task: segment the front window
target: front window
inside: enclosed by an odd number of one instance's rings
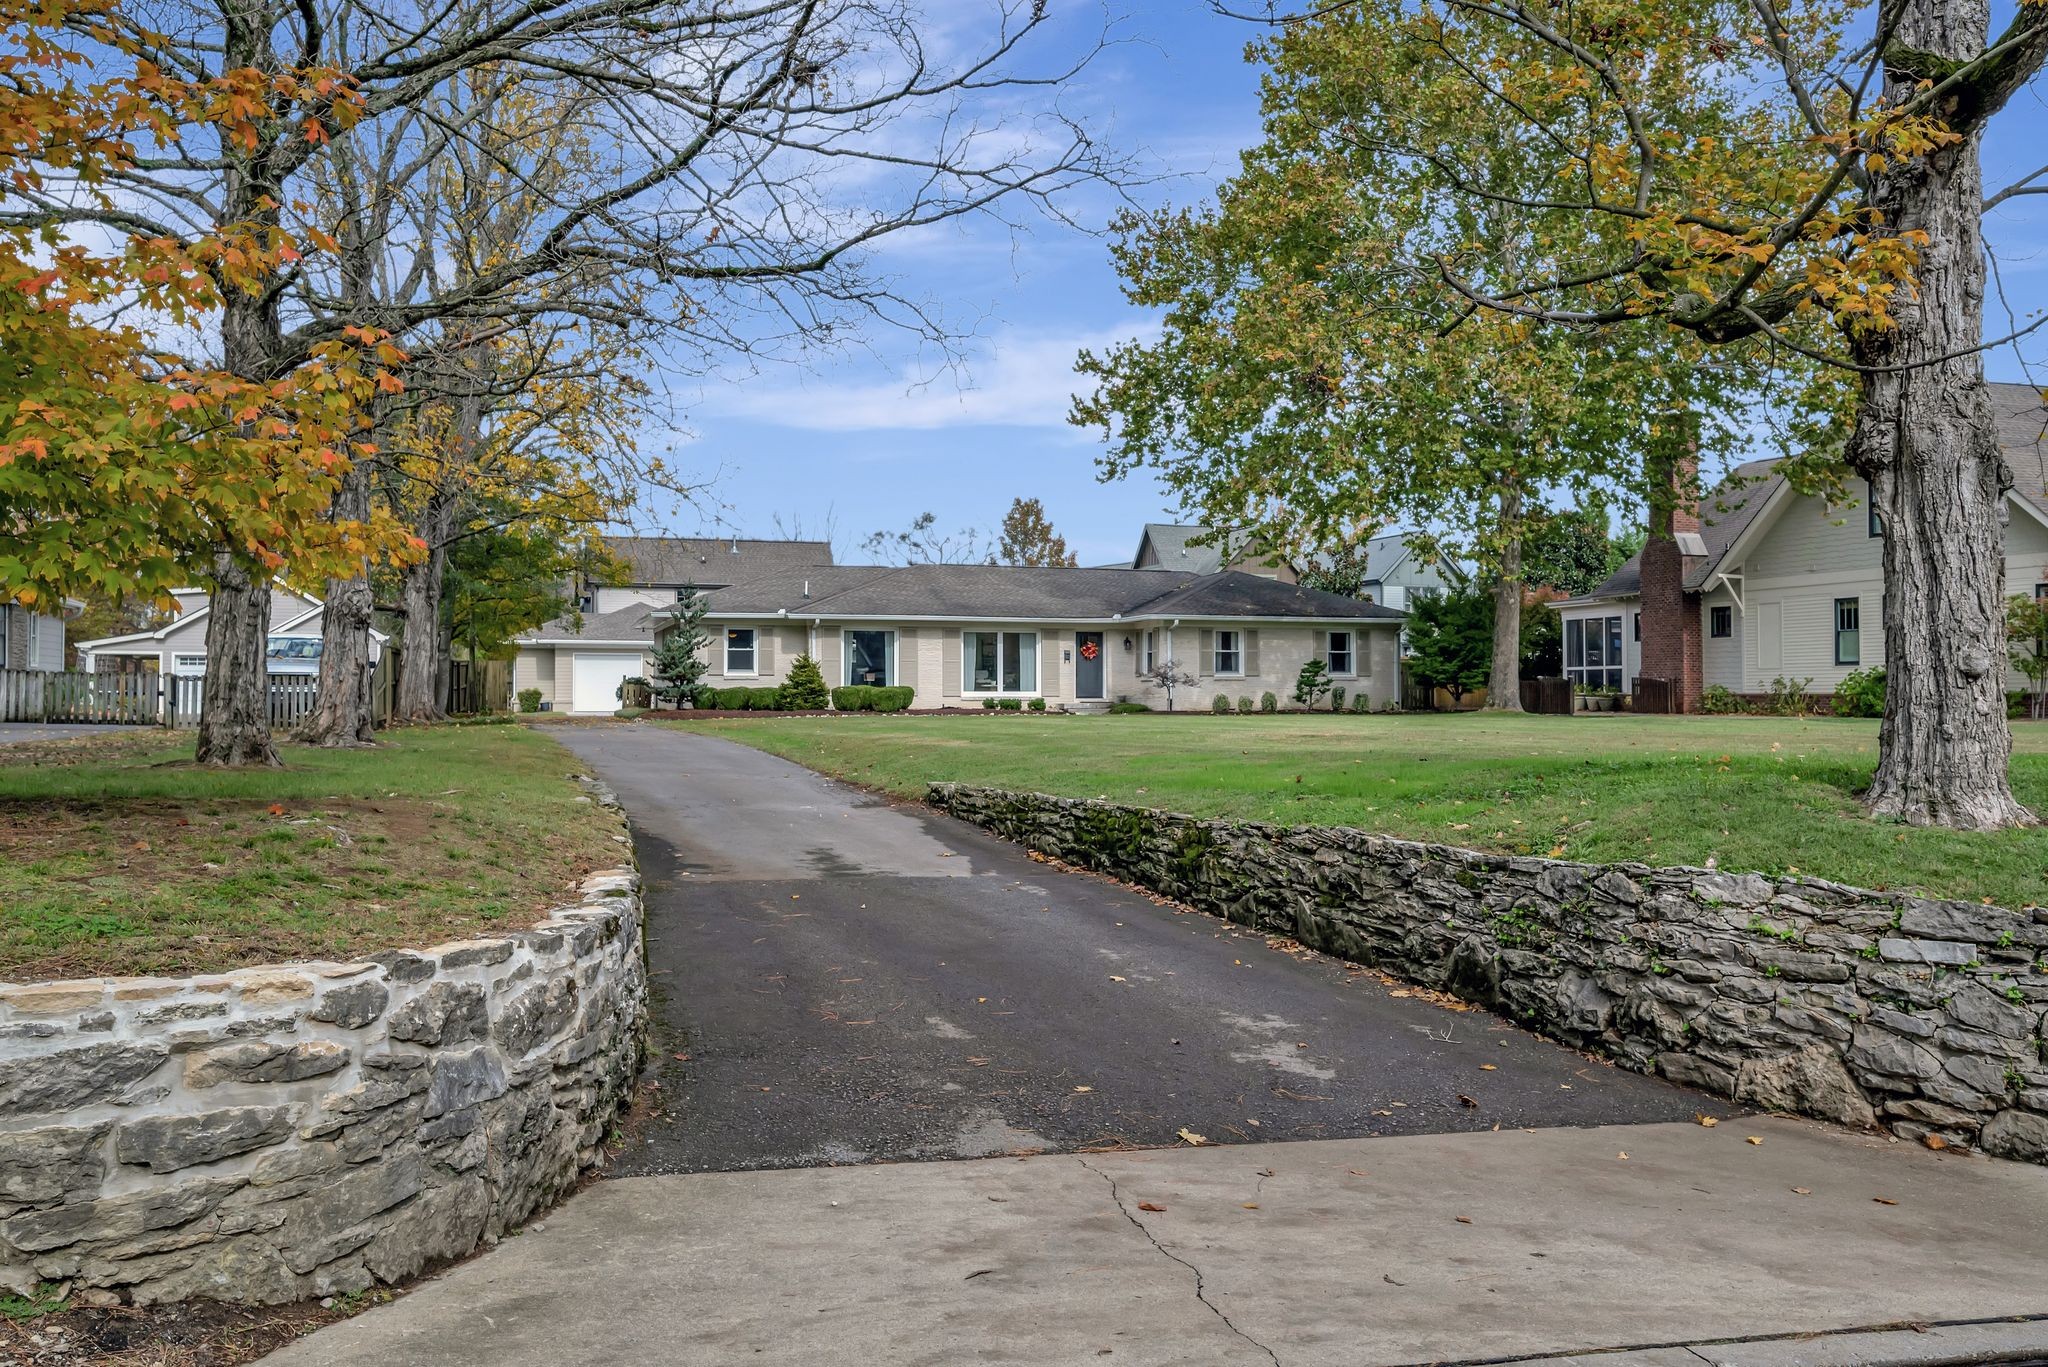
[[[1615,616],[1573,619],[1565,623],[1565,675],[1581,690],[1603,689],[1620,690],[1623,670],[1622,617]]]
[[[1732,605],[1718,605],[1709,607],[1709,635],[1714,638],[1732,638]]]
[[[1351,632],[1345,631],[1334,631],[1329,634],[1328,661],[1329,672],[1334,675],[1347,676],[1354,674],[1354,661]]]
[[[1835,644],[1834,662],[1838,665],[1860,665],[1860,600],[1856,598],[1842,598],[1834,600]]]
[[[893,662],[895,651],[895,632],[883,630],[851,630],[845,633],[846,683],[850,685],[889,686],[894,683]]]
[[[725,673],[745,675],[757,673],[756,630],[752,628],[731,628],[726,631],[725,646]]]
[[[1149,674],[1156,668],[1159,633],[1155,630],[1144,633],[1144,643],[1142,671]]]
[[[1213,673],[1217,675],[1239,675],[1243,674],[1242,637],[1240,631],[1220,630],[1214,633]]]
[[[1038,637],[1035,632],[970,631],[963,634],[963,662],[967,677],[965,693],[1035,693],[1038,687],[1037,672]]]

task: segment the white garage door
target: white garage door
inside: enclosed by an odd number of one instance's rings
[[[578,652],[573,657],[570,711],[577,713],[610,714],[622,705],[617,695],[621,680],[640,674],[640,658],[638,654]]]

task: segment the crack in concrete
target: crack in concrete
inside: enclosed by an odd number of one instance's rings
[[[1200,1268],[1165,1247],[1125,1204],[1116,1179],[1078,1156],[1075,1160],[1085,1169],[1102,1178],[1109,1186],[1111,1196],[1119,1211],[1147,1240],[1161,1255],[1187,1269],[1194,1276],[1194,1293],[1197,1300],[1214,1315],[1235,1335],[1265,1354],[1275,1367],[1281,1367],[1280,1360],[1274,1350],[1236,1325],[1226,1313],[1206,1296],[1205,1277]]]

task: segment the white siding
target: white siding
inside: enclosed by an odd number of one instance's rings
[[[1730,591],[1723,587],[1701,597],[1702,662],[1703,684],[1709,687],[1718,686],[1737,692],[1746,691],[1743,644],[1744,640],[1744,615]],[[1712,608],[1728,607],[1731,621],[1731,635],[1725,638],[1712,637]]]
[[[529,688],[539,688],[542,701],[551,705],[556,702],[555,683],[557,652],[552,646],[522,648],[514,659],[513,686],[515,701],[518,693]]]
[[[635,605],[656,606],[669,606],[675,602],[675,591],[637,587],[599,587],[594,590],[593,605],[589,615],[605,614]]]

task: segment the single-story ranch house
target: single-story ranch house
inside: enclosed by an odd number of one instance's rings
[[[1634,692],[1638,675],[1674,679],[1683,709],[1694,710],[1703,689],[1717,685],[1737,694],[1760,695],[1778,678],[1810,681],[1813,692],[1832,692],[1851,671],[1884,665],[1882,522],[1869,505],[1867,489],[1853,505],[1837,506],[1799,492],[1766,460],[1740,465],[1697,511],[1679,511],[1673,522],[1678,560],[1668,603],[1658,601],[1638,555],[1590,593],[1550,604],[1563,618],[1565,673],[1580,687]],[[2048,597],[2048,464],[2042,441],[2048,418],[2039,389],[2028,385],[1990,384],[2002,448],[2016,478],[2004,511],[2006,593]]]
[[[1172,661],[1197,682],[1174,693],[1179,710],[1207,709],[1217,696],[1290,699],[1301,666],[1312,657],[1323,659],[1335,681],[1376,707],[1399,697],[1397,640],[1404,615],[1390,608],[1236,571],[1192,574],[1166,569],[1077,569],[977,565],[819,566],[769,570],[707,592],[708,686],[777,686],[797,655],[816,657],[828,683],[912,687],[914,708],[979,707],[984,699],[1045,699],[1049,707],[1086,707],[1123,699],[1165,707],[1165,692],[1139,677],[1156,663]],[[646,673],[655,635],[670,628],[670,607],[635,604],[608,613],[560,620],[520,641],[514,688],[537,688],[551,710],[607,714],[617,708],[619,682]]]

